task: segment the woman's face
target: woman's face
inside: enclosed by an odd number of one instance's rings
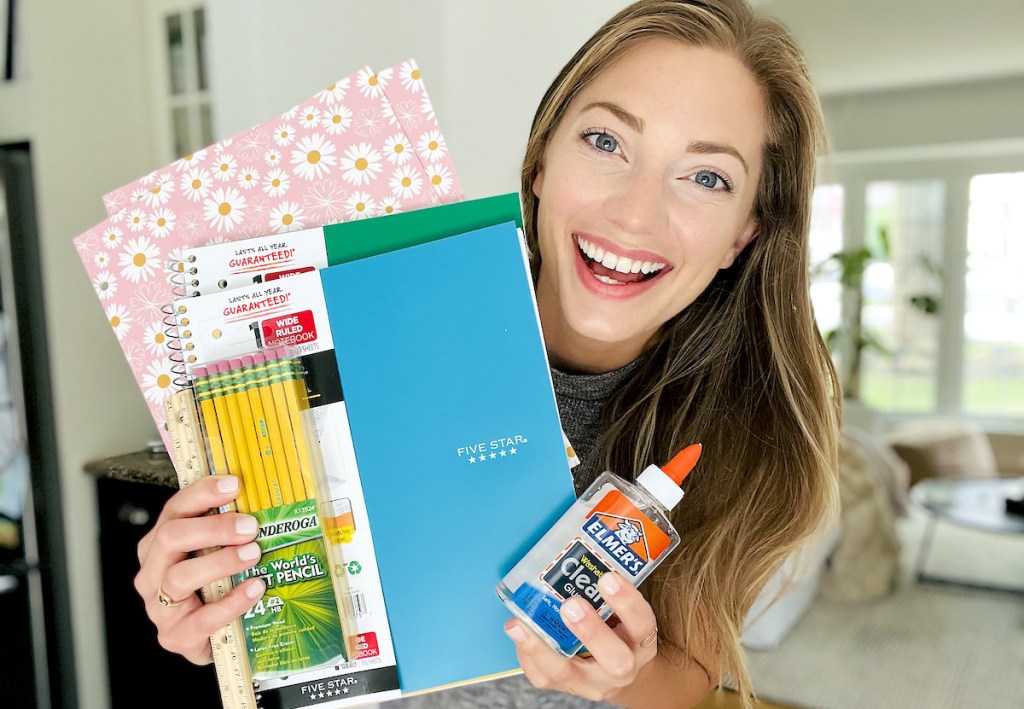
[[[538,231],[542,262],[536,293],[553,365],[575,371],[606,372],[633,360],[662,325],[694,301],[721,268],[727,268],[757,232],[751,213],[760,172],[764,125],[763,95],[749,71],[730,54],[657,38],[640,45],[605,70],[572,101],[546,149],[543,166],[532,187],[539,200]]]

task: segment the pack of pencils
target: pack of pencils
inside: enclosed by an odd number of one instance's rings
[[[346,584],[339,544],[349,532],[342,504],[329,500],[325,474],[310,416],[302,362],[283,348],[272,348],[192,368],[192,377],[209,463],[214,474],[240,473],[241,489],[234,504],[237,511],[254,515],[260,523],[257,539],[263,554],[254,568],[234,579],[238,583],[254,575],[262,577],[268,588],[263,598],[242,618],[241,627],[253,680],[267,679],[346,662],[351,658],[349,620],[345,610]]]

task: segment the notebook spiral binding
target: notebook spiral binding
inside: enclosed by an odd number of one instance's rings
[[[178,309],[182,312],[175,312],[172,304],[167,304],[161,307],[164,334],[166,338],[165,344],[168,350],[168,359],[172,363],[170,368],[175,377],[172,384],[182,389],[190,386],[187,376],[185,364],[186,357],[185,352],[193,348],[192,342],[182,342],[192,335],[189,330],[179,331],[179,315],[184,315],[186,311],[183,306]],[[170,273],[168,278],[172,285],[171,290],[175,300],[188,295],[187,282],[190,275],[194,275],[195,268],[186,269],[186,262],[180,261],[168,262],[167,268]],[[188,259],[194,262],[196,257],[192,256]],[[187,318],[183,321],[187,325]]]

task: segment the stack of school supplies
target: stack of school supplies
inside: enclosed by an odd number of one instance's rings
[[[76,239],[76,245],[159,428],[174,457],[182,485],[205,473],[238,475],[243,487],[236,506],[259,517],[262,557],[253,572],[267,579],[268,593],[253,610],[212,637],[225,709],[342,707],[518,672],[515,649],[500,629],[508,615],[494,599],[494,584],[573,500],[566,444],[559,425],[515,194],[460,204],[461,192],[414,61],[375,75],[368,68],[330,87],[294,109],[106,196],[110,218]],[[225,579],[203,591],[211,601],[231,588]]]

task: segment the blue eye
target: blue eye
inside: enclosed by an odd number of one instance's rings
[[[709,170],[700,170],[694,176],[694,181],[702,188],[710,191],[714,191],[723,188],[727,191],[732,191],[732,187],[724,177],[716,172]]]
[[[581,133],[581,137],[597,149],[603,152],[614,153],[619,149],[619,144],[616,138],[605,131],[591,130]]]

